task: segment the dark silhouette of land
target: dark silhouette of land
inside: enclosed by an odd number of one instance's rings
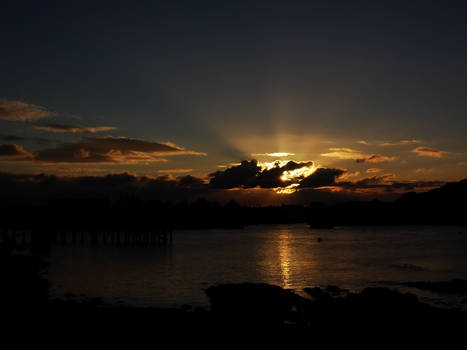
[[[294,205],[255,207],[242,206],[232,200],[224,205],[201,198],[190,203],[184,201],[175,204],[156,200],[143,200],[131,195],[126,195],[115,201],[99,198],[50,198],[47,205],[14,207],[4,204],[0,209],[0,244],[11,249],[28,246],[34,250],[46,252],[52,244],[76,244],[153,245],[168,244],[172,242],[174,229],[242,228],[248,225],[265,224],[308,223],[311,228],[330,229],[336,226],[365,225],[467,225],[467,179],[447,185],[422,193],[406,193],[393,202],[371,201],[355,201],[330,205],[322,203],[311,202],[308,206]]]
[[[97,230],[145,232],[157,229],[220,228],[240,228],[248,225],[307,222],[314,227],[331,227],[339,225],[391,225],[414,224],[443,225],[467,225],[467,179],[458,182],[447,184],[439,188],[422,193],[411,192],[404,194],[398,199],[392,202],[372,201],[357,201],[341,203],[331,205],[322,203],[311,202],[308,206],[294,205],[255,207],[242,206],[233,200],[223,205],[202,198],[190,203],[185,201],[174,204],[157,200],[143,200],[131,195],[123,196],[115,201],[99,198],[51,198],[45,206],[10,206],[4,202],[0,208],[0,229],[53,230]]]

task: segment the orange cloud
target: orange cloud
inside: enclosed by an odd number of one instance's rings
[[[441,158],[445,152],[445,151],[438,150],[436,149],[425,147],[418,147],[413,150],[412,151],[412,152],[417,153],[418,156],[423,156],[437,158]]]
[[[339,178],[339,180],[344,180],[352,177],[356,177],[360,175],[360,172],[358,171],[352,172],[354,173],[348,172],[346,170],[346,172],[342,174]]]
[[[392,146],[407,145],[420,143],[423,141],[419,140],[413,139],[411,140],[402,140],[394,142],[386,142],[381,144],[381,146]]]
[[[376,168],[370,168],[366,170],[366,173],[377,173],[382,171],[384,169]]]
[[[377,154],[366,155],[361,152],[360,151],[348,148],[329,148],[330,152],[321,154],[321,156],[337,158],[347,160],[354,160],[359,163],[365,163],[363,162],[373,163],[389,161],[393,161],[399,158],[396,156],[385,156]]]
[[[331,152],[321,154],[321,156],[328,157],[330,157],[342,159],[349,159],[353,160],[364,157],[365,155],[360,152],[360,151],[348,148],[329,148],[329,152],[330,150]]]
[[[363,157],[365,158],[356,159],[356,162],[359,163],[375,163],[391,161],[397,160],[400,157],[394,156],[390,156],[390,157],[377,154],[373,154],[373,155]]]
[[[0,99],[0,119],[14,121],[32,121],[48,117],[55,115],[55,113],[43,107],[31,104],[26,103],[21,101],[13,101],[5,99]]]

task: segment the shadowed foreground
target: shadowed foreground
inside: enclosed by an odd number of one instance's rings
[[[2,279],[0,306],[8,327],[21,332],[37,331],[44,336],[59,334],[85,339],[89,337],[105,337],[110,334],[143,337],[159,336],[173,332],[183,334],[188,331],[212,336],[224,333],[253,332],[258,334],[273,331],[275,335],[283,335],[289,332],[300,332],[306,335],[323,337],[338,334],[350,334],[354,337],[364,337],[368,333],[394,337],[405,336],[427,339],[435,330],[437,334],[461,335],[467,323],[466,313],[458,310],[439,309],[419,302],[415,296],[384,288],[368,288],[356,294],[331,286],[326,289],[308,288],[304,290],[310,298],[305,298],[281,287],[265,284],[228,284],[209,287],[206,291],[210,301],[210,310],[186,306],[179,309],[138,308],[103,304],[102,299],[61,300],[48,298],[49,283],[38,274],[44,266],[42,261],[26,256],[20,256],[2,253],[0,266]]]

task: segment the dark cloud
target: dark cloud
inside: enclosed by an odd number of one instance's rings
[[[180,155],[184,154],[199,155],[206,155],[203,153],[186,150],[171,143],[162,143],[146,141],[122,137],[91,138],[87,137],[78,142],[72,143],[63,143],[57,147],[43,150],[36,153],[35,160],[47,163],[128,163],[151,162],[164,160],[158,156]]]
[[[62,133],[81,133],[85,132],[94,133],[108,131],[117,129],[116,127],[106,126],[87,127],[83,126],[75,126],[56,124],[50,124],[46,125],[35,125],[34,127],[41,130]]]
[[[31,160],[33,157],[33,155],[26,151],[20,146],[16,144],[3,144],[5,145],[0,145],[0,160],[14,161],[18,161]]]
[[[332,186],[336,185],[336,179],[346,173],[346,170],[341,169],[329,168],[318,168],[314,173],[303,179],[300,183],[299,188],[314,188],[326,186]]]
[[[266,188],[272,188],[285,187],[290,185],[293,181],[280,179],[284,172],[311,166],[313,162],[298,162],[290,161],[282,166],[277,161],[271,169],[263,169],[256,160],[247,161],[243,160],[240,165],[231,167],[223,171],[219,171],[209,174],[210,180],[210,185],[215,188],[251,188],[255,187]],[[302,178],[295,178],[294,182],[298,182]]]
[[[117,199],[123,195],[133,195],[143,199],[155,199],[175,201],[188,200],[194,200],[200,197],[207,197],[219,191],[211,188],[200,179],[189,175],[175,178],[167,175],[158,177],[138,176],[126,173],[101,176],[59,176],[43,174],[20,174],[0,173],[0,190],[1,196],[0,201],[11,204],[37,203],[38,204],[47,202],[51,198],[100,198]]]
[[[31,104],[26,103],[21,101],[13,101],[5,99],[0,99],[0,119],[14,121],[20,121],[24,122],[28,121],[32,121],[48,117],[53,116],[55,113],[43,107]]]
[[[24,139],[26,138],[13,135],[0,135],[0,140],[10,142],[14,142],[21,141],[26,140]]]
[[[31,153],[25,151],[21,146],[5,145],[5,152],[16,150],[24,154],[28,154],[28,159],[46,163],[97,163],[120,164],[126,164],[146,162],[166,161],[159,156],[184,155],[206,155],[203,153],[187,150],[170,143],[162,143],[146,141],[122,137],[93,138],[89,137],[73,143],[63,143],[53,148],[41,150],[32,155]],[[41,144],[46,144],[52,142],[46,139],[34,138],[30,140],[33,140]],[[15,160],[14,157],[8,160]],[[9,137],[12,139],[17,137]]]
[[[359,163],[377,163],[391,161],[397,160],[400,157],[394,156],[385,156],[377,154],[372,154],[374,155],[364,156],[366,157],[356,159],[356,162]]]
[[[206,187],[206,186],[205,182],[201,179],[191,175],[184,175],[186,176],[179,177],[178,180],[178,184],[183,187],[190,188],[201,188]]]
[[[330,203],[359,199],[368,200],[375,198],[384,199],[396,199],[405,190],[427,189],[442,186],[444,182],[385,182],[374,178],[353,182],[336,182],[336,187],[341,186],[341,191],[336,191],[314,187],[306,187],[287,195],[277,193],[269,188],[245,188],[238,190],[230,190],[215,188],[201,179],[190,175],[175,177],[165,175],[157,177],[137,176],[126,173],[101,176],[60,176],[41,174],[18,174],[0,173],[0,202],[11,204],[38,204],[45,203],[51,198],[107,198],[112,200],[117,199],[124,195],[133,195],[143,199],[153,199],[166,200],[174,202],[185,200],[192,201],[202,197],[207,199],[225,202],[234,199],[240,203],[256,206],[290,204],[307,204],[311,201],[322,201]],[[358,190],[362,189],[380,190],[370,192]],[[328,178],[332,178],[333,174],[329,174]]]
[[[231,167],[223,171],[219,171],[209,174],[210,180],[210,185],[215,188],[227,189],[230,188],[243,187],[247,188],[256,186],[256,179],[257,175],[261,172],[261,167],[258,165],[256,160],[250,160],[252,161],[243,160],[240,165]]]
[[[286,171],[291,171],[305,167],[312,166],[313,162],[298,162],[290,161],[281,167],[277,162],[273,168],[261,171],[258,175],[256,181],[258,187],[265,188],[270,188],[285,187],[291,184],[301,180],[301,178],[296,178],[292,180],[284,180],[281,178],[285,170]]]
[[[385,174],[380,176],[375,176],[369,177],[352,182],[339,182],[338,185],[342,187],[351,188],[374,188],[378,187],[385,186],[387,185],[389,180],[395,176],[392,174]]]

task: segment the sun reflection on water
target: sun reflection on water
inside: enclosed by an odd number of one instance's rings
[[[279,237],[279,246],[278,244],[279,252],[280,268],[282,277],[283,287],[286,288],[292,288],[291,273],[291,269],[292,265],[291,258],[291,250],[289,240],[289,235],[286,231],[286,233],[281,233]]]

